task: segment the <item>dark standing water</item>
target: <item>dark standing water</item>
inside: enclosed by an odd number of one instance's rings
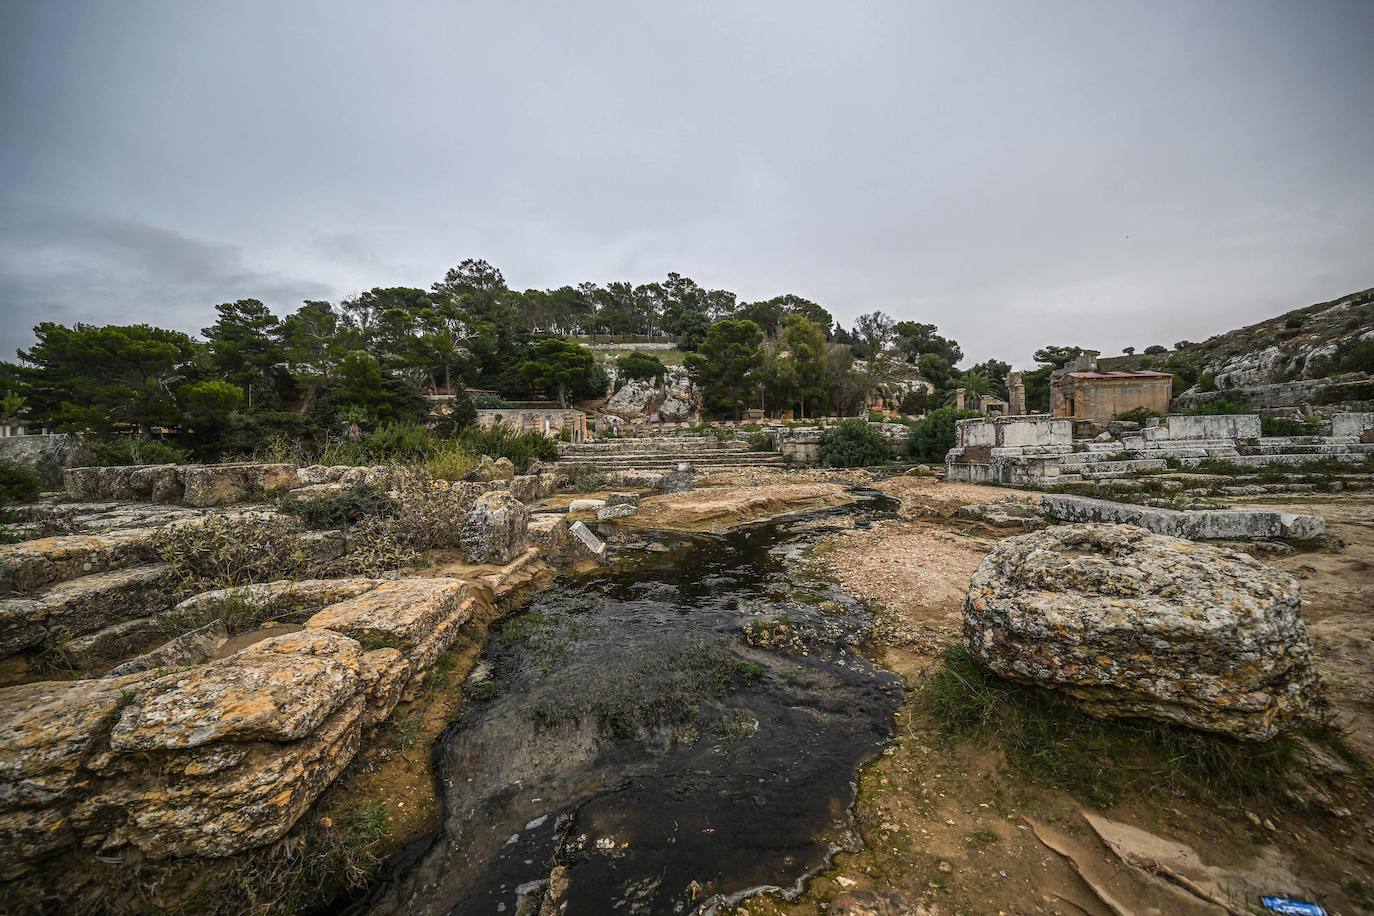
[[[860,526],[891,510],[892,500],[870,491],[856,507],[811,514],[715,538],[677,539],[598,574],[542,593],[494,634],[467,688],[474,702],[435,745],[436,770],[441,776],[446,811],[442,827],[411,854],[369,904],[371,913],[537,913],[546,894],[570,916],[710,912],[719,903],[764,887],[797,889],[848,837],[856,769],[888,742],[901,679],[870,664],[855,649],[871,623],[868,611],[825,583],[799,580],[794,563],[815,540],[851,517]]]

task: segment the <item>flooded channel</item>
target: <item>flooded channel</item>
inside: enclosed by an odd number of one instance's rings
[[[716,537],[671,538],[623,551],[607,571],[558,584],[496,629],[466,688],[471,701],[433,749],[446,812],[439,830],[404,855],[365,909],[371,913],[480,914],[558,912],[569,914],[709,913],[718,905],[764,888],[794,889],[848,842],[857,768],[886,745],[902,688],[899,678],[872,665],[856,649],[872,623],[868,611],[827,583],[802,576],[799,561],[819,538],[845,524],[865,525],[891,511],[894,501],[870,491],[855,506],[803,515]]]

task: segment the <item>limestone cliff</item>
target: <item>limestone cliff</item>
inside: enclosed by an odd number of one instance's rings
[[[1213,336],[1202,343],[1189,343],[1164,353],[1102,359],[1099,363],[1102,369],[1151,368],[1174,371],[1188,387],[1175,401],[1175,409],[1192,409],[1223,398],[1253,409],[1276,409],[1307,405],[1344,404],[1355,409],[1368,409],[1362,404],[1374,398],[1374,289],[1369,289],[1298,309],[1252,325]]]

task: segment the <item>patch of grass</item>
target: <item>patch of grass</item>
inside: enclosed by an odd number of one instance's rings
[[[1293,732],[1263,743],[1246,742],[1146,720],[1100,720],[1087,715],[1071,701],[1045,690],[1012,682],[990,673],[975,663],[960,644],[947,649],[942,660],[919,689],[919,699],[944,734],[956,738],[985,740],[1002,747],[1011,766],[1037,781],[1057,786],[1097,806],[1108,807],[1133,794],[1181,794],[1208,802],[1238,802],[1256,793],[1276,795],[1308,765],[1300,736]]]
[[[488,678],[471,686],[468,691],[468,698],[474,702],[483,703],[489,702],[497,698],[502,692],[501,684],[493,678]]]
[[[421,727],[421,723],[419,719],[410,715],[408,710],[397,710],[388,721],[380,736],[382,743],[391,748],[400,751],[410,750],[418,744]]]
[[[980,829],[968,835],[965,839],[965,845],[971,849],[982,849],[999,842],[1001,838],[996,832],[988,829]]]
[[[174,609],[158,616],[159,629],[170,638],[202,627],[218,619],[223,621],[229,634],[234,635],[256,629],[265,623],[291,617],[293,612],[289,602],[277,603],[271,602],[253,603],[240,596],[231,594],[222,600],[212,602],[206,601],[181,609]]]
[[[72,649],[69,640],[50,635],[34,654],[30,655],[27,661],[28,672],[46,678],[65,679],[75,679],[82,676],[88,666],[80,654]]]

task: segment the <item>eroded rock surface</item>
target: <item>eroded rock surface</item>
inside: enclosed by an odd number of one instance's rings
[[[475,563],[507,563],[523,552],[526,546],[526,530],[530,512],[520,501],[506,491],[493,491],[478,496],[469,510],[459,537],[459,544],[468,560]]]
[[[964,607],[964,639],[975,659],[1002,676],[1059,690],[1079,700],[1088,712],[1100,716],[1142,716],[1252,740],[1269,739],[1302,715],[1313,699],[1316,683],[1296,580],[1243,554],[1156,534],[1132,526],[1068,525],[1002,540],[974,572]]]

